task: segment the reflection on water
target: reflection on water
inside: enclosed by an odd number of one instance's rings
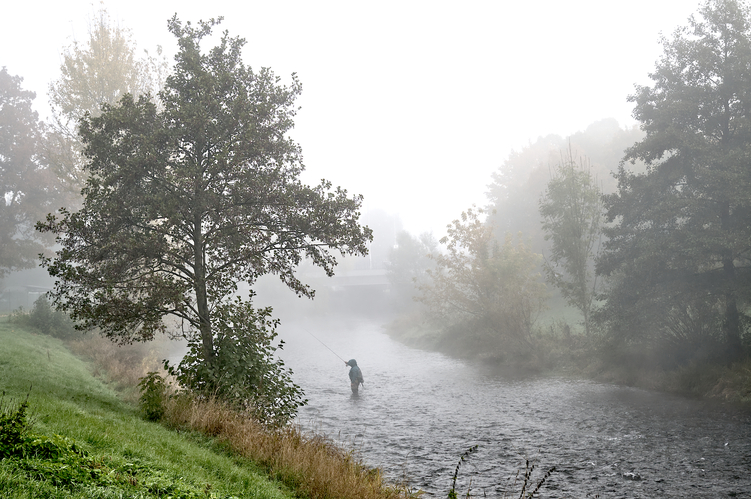
[[[475,443],[480,447],[460,470],[461,491],[465,491],[470,479],[473,492],[497,498],[518,489],[511,482],[528,457],[543,471],[555,465],[558,471],[547,480],[543,497],[689,497],[751,497],[751,417],[677,397],[585,381],[542,378],[511,379],[494,375],[483,368],[437,354],[411,349],[392,341],[375,325],[367,323],[338,324],[334,327],[300,326],[287,322],[279,330],[286,343],[282,355],[310,402],[297,416],[300,424],[357,449],[367,464],[382,468],[391,480],[408,479],[411,486],[421,488],[433,496],[445,496],[460,455]],[[358,397],[352,397],[346,366],[337,356],[356,359],[366,381]],[[306,332],[306,328],[332,350],[334,354]]]

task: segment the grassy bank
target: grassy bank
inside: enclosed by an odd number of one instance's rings
[[[0,323],[0,390],[5,391],[4,406],[16,405],[28,397],[32,433],[49,437],[61,435],[86,454],[83,460],[66,455],[50,460],[3,459],[0,463],[0,497],[16,498],[37,497],[128,497],[139,498],[162,497],[204,497],[293,498],[292,491],[280,483],[269,479],[265,472],[246,459],[232,455],[216,442],[195,432],[173,432],[159,424],[144,421],[133,406],[120,400],[113,390],[91,374],[90,366],[69,352],[60,340],[31,332],[14,324]],[[72,468],[77,464],[83,467],[83,474]]]
[[[215,400],[198,401],[178,397],[167,400],[163,421],[174,429],[189,429],[210,436],[223,445],[234,454],[251,460],[261,466],[275,479],[287,485],[303,497],[314,499],[338,498],[367,499],[396,499],[411,496],[410,492],[404,488],[391,486],[385,482],[379,470],[366,467],[351,452],[333,444],[327,439],[317,435],[303,433],[294,427],[278,432],[268,432],[251,420]]]

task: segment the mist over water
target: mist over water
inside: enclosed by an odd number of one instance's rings
[[[524,468],[526,457],[536,464],[535,483],[547,469],[556,465],[557,471],[547,480],[542,497],[693,497],[751,497],[751,416],[680,397],[580,380],[534,377],[510,378],[494,374],[488,369],[438,354],[411,349],[391,340],[375,322],[342,319],[328,323],[283,321],[279,331],[286,344],[281,354],[310,401],[299,413],[298,422],[303,428],[321,433],[358,451],[368,465],[380,467],[392,481],[406,480],[435,497],[444,497],[451,485],[451,477],[461,454],[476,443],[480,447],[461,468],[458,492],[465,494],[470,481],[473,493],[495,497],[518,494],[521,487],[512,485],[517,471]],[[345,363],[337,357],[357,359],[366,383],[358,399],[351,396]]]

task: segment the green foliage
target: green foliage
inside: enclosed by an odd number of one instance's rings
[[[48,150],[58,174],[69,195],[79,196],[86,177],[84,166],[85,160],[82,154],[83,146],[78,135],[79,122],[88,113],[96,117],[100,114],[102,104],[115,104],[126,94],[155,96],[162,86],[167,64],[164,58],[150,56],[147,51],[140,59],[130,31],[111,18],[105,8],[100,7],[89,20],[88,39],[82,43],[75,41],[63,50],[59,78],[51,83],[48,94],[53,113],[52,133],[48,137]],[[161,47],[157,47],[157,54],[161,56]]]
[[[520,149],[511,153],[492,176],[492,182],[488,187],[488,223],[494,226],[497,235],[522,232],[529,241],[530,248],[537,253],[548,253],[550,245],[544,238],[545,234],[541,222],[538,203],[550,179],[550,170],[561,161],[561,151],[570,148],[573,157],[587,157],[590,161],[592,176],[597,178],[604,193],[612,192],[617,188],[612,173],[616,171],[626,149],[644,135],[638,127],[621,128],[613,118],[593,122],[584,130],[567,137],[552,135],[541,137]]]
[[[16,464],[30,479],[47,481],[57,487],[69,487],[77,483],[84,483],[92,481],[92,459],[71,440],[59,435],[47,436],[30,434],[23,443],[16,458]]]
[[[11,320],[16,323],[24,324],[37,329],[40,333],[63,339],[73,339],[81,336],[80,331],[76,330],[75,325],[68,315],[61,311],[53,309],[45,295],[41,295],[35,302],[30,312],[26,314],[20,311],[13,314]]]
[[[324,181],[312,188],[299,180],[303,169],[300,147],[289,138],[301,86],[296,77],[285,87],[268,68],[255,72],[242,61],[243,40],[223,33],[217,46],[205,53],[200,50],[201,39],[210,35],[217,21],[184,25],[175,16],[168,25],[180,45],[173,70],[159,95],[160,107],[147,98],[125,95],[117,105],[104,104],[100,117],[87,115],[79,129],[88,162],[84,206],[76,212],[63,211],[61,216],[50,215],[37,229],[57,235],[61,246],[56,258],[42,261],[57,281],[50,297],[85,329],[96,328],[117,342],[146,341],[167,330],[165,316],[174,316],[183,323],[184,336],[202,349],[199,357],[209,373],[224,370],[216,364],[214,339],[226,335],[215,330],[222,303],[237,290],[238,281],[253,285],[260,276],[273,273],[297,294],[312,297],[315,291],[296,278],[295,271],[305,258],[332,276],[337,261],[333,253],[365,255],[373,233],[358,223],[362,199]],[[263,386],[275,384],[266,379]]]
[[[532,326],[543,306],[546,288],[539,280],[537,269],[540,256],[531,252],[521,241],[514,242],[509,234],[501,245],[494,236],[492,227],[479,220],[483,210],[470,209],[446,229],[449,234],[439,242],[446,245],[446,253],[432,254],[436,267],[427,271],[428,282],[420,288],[421,294],[418,299],[426,304],[433,319],[444,330],[461,336],[462,341],[472,343],[476,352],[492,355],[505,350],[529,350]]]
[[[283,347],[283,341],[275,345],[277,320],[271,320],[271,308],[254,309],[249,301],[243,301],[238,297],[235,302],[218,305],[214,313],[214,362],[206,362],[200,337],[188,341],[189,351],[177,366],[164,365],[182,386],[205,396],[215,396],[239,409],[248,411],[258,420],[271,427],[282,427],[291,421],[299,408],[307,402],[300,387],[291,381],[292,371],[284,367],[284,362],[276,356],[276,351]]]
[[[693,354],[704,355],[707,343],[722,332],[726,359],[742,354],[742,338],[748,318],[745,312],[751,300],[751,186],[751,92],[751,17],[746,6],[733,0],[707,0],[691,18],[687,26],[677,29],[671,38],[663,38],[664,54],[651,74],[652,86],[638,86],[630,99],[635,105],[634,115],[647,135],[628,151],[625,160],[646,162],[648,169],[643,174],[629,170],[624,163],[618,173],[618,193],[606,197],[607,219],[612,225],[604,231],[608,239],[597,270],[608,277],[610,285],[607,303],[599,316],[617,342],[653,345],[665,339],[680,339]]]
[[[174,499],[192,499],[221,497],[210,492],[209,488],[186,482],[182,477],[172,476],[160,470],[139,462],[117,461],[107,457],[92,456],[80,448],[72,439],[59,435],[48,436],[29,434],[17,448],[17,452],[7,458],[13,458],[9,465],[30,480],[47,484],[70,492],[87,491],[91,494],[95,492],[140,497],[170,497]]]
[[[15,406],[10,403],[6,403],[4,399],[5,392],[0,398],[0,459],[4,459],[18,454],[21,450],[28,424],[27,419],[28,402],[27,400]]]
[[[102,103],[115,104],[126,94],[137,96],[144,94],[156,94],[160,88],[160,76],[165,64],[147,54],[139,59],[136,54],[136,46],[129,29],[123,27],[111,18],[105,8],[101,7],[89,20],[88,39],[83,43],[75,42],[63,50],[59,78],[50,85],[49,94],[51,103],[55,112],[55,120],[59,127],[66,130],[71,136],[75,136],[79,120],[87,113],[98,115]]]
[[[43,435],[30,434],[24,441],[22,456],[29,458],[33,458],[47,460],[55,460],[71,456],[76,457],[86,457],[87,453],[77,446],[74,441],[60,435],[54,435],[50,437]]]
[[[36,94],[21,87],[23,78],[10,75],[3,66],[0,74],[0,279],[10,271],[35,267],[37,263],[37,257],[51,242],[50,238],[34,232],[33,224],[56,205],[56,180],[43,153],[42,143],[45,129],[31,105]]]
[[[138,385],[141,392],[139,399],[139,405],[146,419],[152,421],[157,421],[161,419],[164,413],[164,405],[167,395],[167,384],[165,379],[160,376],[158,372],[150,371],[145,377],[141,378]]]
[[[571,306],[575,307],[582,313],[586,334],[590,333],[590,315],[596,290],[597,280],[594,274],[594,260],[597,256],[601,236],[602,204],[600,191],[592,177],[590,163],[581,161],[576,165],[571,146],[566,157],[562,157],[540,201],[540,213],[546,240],[551,240],[550,259],[545,261],[544,268],[548,282],[554,285]]]

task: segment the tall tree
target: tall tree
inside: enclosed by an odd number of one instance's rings
[[[85,116],[80,129],[89,176],[84,191],[85,198],[82,210],[49,217],[38,229],[57,233],[61,247],[55,259],[44,262],[57,282],[51,294],[56,303],[87,328],[98,327],[109,337],[121,341],[146,340],[167,329],[162,318],[172,314],[183,321],[186,336],[199,339],[201,361],[212,366],[221,352],[216,350],[215,310],[235,293],[238,280],[253,284],[260,275],[275,274],[296,293],[312,297],[315,291],[295,277],[295,269],[305,257],[332,275],[337,261],[333,252],[365,255],[372,231],[358,224],[361,196],[348,197],[347,192],[324,181],[315,188],[302,184],[299,177],[303,170],[300,147],[288,137],[296,111],[295,100],[302,88],[294,75],[290,86],[283,86],[269,68],[254,71],[242,62],[243,39],[223,34],[218,45],[205,54],[199,44],[218,22],[182,23],[175,17],[167,24],[180,45],[173,70],[160,94],[160,108],[145,96],[136,100],[127,93],[117,105],[104,105],[101,117]]]
[[[596,290],[597,278],[594,272],[594,262],[598,252],[601,238],[602,206],[601,193],[592,175],[589,161],[583,160],[575,161],[573,150],[569,147],[567,153],[563,155],[554,172],[540,201],[539,209],[546,240],[553,241],[550,250],[550,258],[545,260],[544,268],[548,282],[558,288],[566,301],[581,312],[586,333],[590,335],[591,323],[590,317]]]
[[[707,0],[685,26],[676,30],[671,38],[662,38],[664,52],[651,75],[652,86],[638,86],[629,100],[635,103],[634,117],[640,121],[646,136],[629,150],[625,160],[643,160],[649,168],[642,174],[631,173],[623,164],[618,174],[618,192],[606,199],[607,219],[615,225],[606,231],[609,239],[597,269],[614,280],[605,315],[617,331],[628,334],[623,326],[641,317],[649,319],[641,330],[657,334],[670,328],[670,317],[696,317],[699,310],[707,312],[703,319],[710,322],[720,319],[716,326],[723,331],[727,352],[736,356],[741,350],[742,326],[751,283],[751,138],[751,36],[748,7],[735,0]]]
[[[93,116],[100,115],[102,103],[115,104],[126,94],[155,96],[161,87],[166,70],[166,61],[161,57],[161,47],[157,47],[157,57],[145,53],[139,57],[130,31],[112,19],[105,8],[99,8],[89,21],[88,38],[83,44],[75,41],[63,50],[59,78],[50,84],[48,94],[53,113],[52,127],[54,132],[48,139],[48,146],[61,179],[65,181],[69,191],[77,196],[84,183],[82,145],[78,136],[79,121],[88,113]]]
[[[446,252],[433,254],[436,268],[427,270],[427,282],[420,286],[419,300],[427,306],[433,318],[450,334],[460,334],[467,344],[472,344],[478,353],[497,354],[504,351],[528,350],[533,324],[542,308],[545,288],[538,275],[539,255],[532,253],[520,240],[515,243],[508,233],[502,245],[494,236],[492,227],[481,220],[482,210],[470,209],[448,227],[446,236],[439,241],[446,246]]]
[[[643,133],[636,127],[621,128],[615,119],[605,119],[593,123],[584,130],[565,138],[557,135],[542,136],[519,151],[512,152],[492,176],[492,182],[488,187],[488,219],[495,227],[497,235],[501,236],[507,232],[515,233],[522,232],[529,238],[532,250],[539,253],[548,252],[551,244],[545,240],[542,228],[538,202],[545,189],[550,178],[550,171],[560,160],[560,151],[569,147],[574,155],[589,158],[592,174],[600,181],[603,192],[610,193],[616,191],[616,181],[611,174],[616,172],[626,150],[642,137]]]
[[[0,196],[0,278],[10,271],[37,266],[37,255],[44,250],[50,239],[34,232],[34,224],[53,208],[58,194],[54,181],[54,176],[48,167],[41,147],[44,136],[44,128],[32,106],[35,94],[22,88],[22,78],[10,75],[5,67],[0,72]]]

